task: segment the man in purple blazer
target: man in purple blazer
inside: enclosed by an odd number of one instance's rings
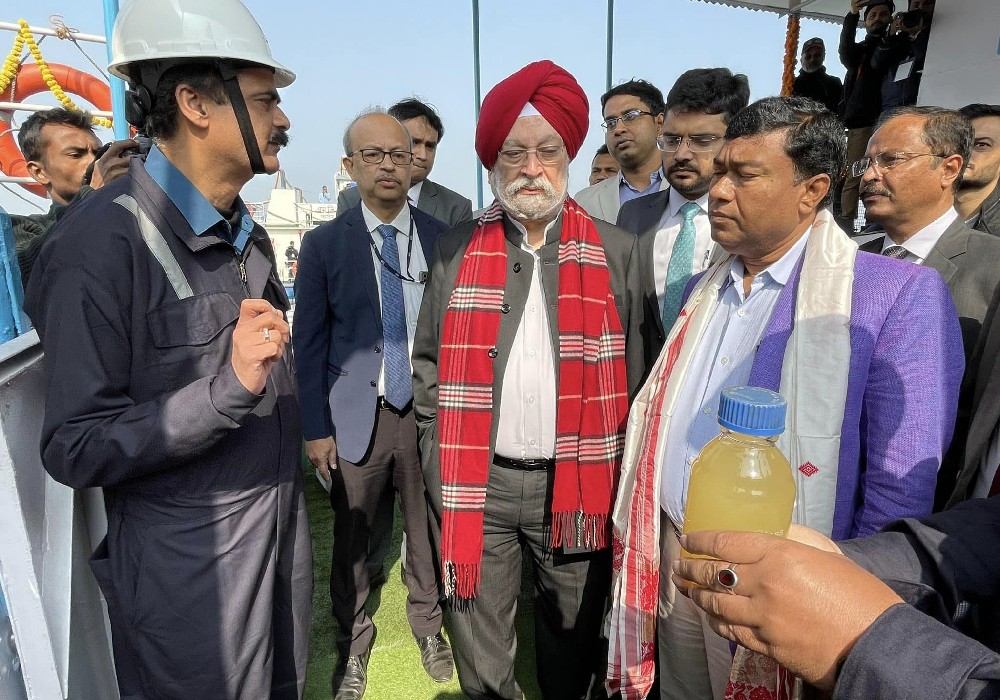
[[[789,402],[788,426],[779,443],[791,463],[798,489],[793,519],[837,538],[868,535],[897,518],[929,514],[933,500],[936,474],[951,438],[963,368],[962,332],[947,288],[936,271],[857,251],[826,208],[846,158],[842,125],[832,113],[803,98],[766,98],[739,112],[727,126],[726,144],[716,157],[708,205],[713,237],[729,255],[691,283],[685,305],[648,380],[633,404],[615,513],[616,579],[613,595],[609,684],[626,698],[641,696],[653,653],[632,657],[630,649],[642,649],[656,603],[635,592],[649,590],[659,569],[658,641],[662,698],[723,698],[733,662],[728,644],[708,627],[704,613],[677,592],[668,574],[680,550],[675,532],[682,526],[691,465],[704,445],[719,432],[715,417],[722,389],[749,384],[779,391]]]

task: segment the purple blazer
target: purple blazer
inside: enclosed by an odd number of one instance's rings
[[[838,539],[870,535],[896,519],[930,514],[933,503],[937,473],[952,436],[964,363],[961,329],[948,289],[934,269],[859,251],[855,264],[850,327],[851,351],[847,401],[843,422],[832,537]],[[802,260],[781,293],[757,351],[749,383],[778,391],[785,349],[792,330]]]

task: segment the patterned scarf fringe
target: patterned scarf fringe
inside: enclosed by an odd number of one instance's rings
[[[603,549],[609,545],[609,522],[608,513],[588,514],[570,511],[566,512],[552,513],[552,532],[551,543],[552,548],[561,547],[596,549]]]

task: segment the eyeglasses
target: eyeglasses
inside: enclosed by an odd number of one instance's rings
[[[694,135],[686,137],[688,145],[688,148],[693,152],[707,152],[711,151],[717,142],[725,137],[714,135]],[[685,137],[677,136],[659,135],[656,140],[656,145],[659,150],[666,152],[674,152],[678,150],[685,139]]]
[[[626,124],[632,123],[642,116],[655,116],[652,112],[635,109],[624,112],[620,117],[609,117],[602,123],[602,127],[606,130],[611,130],[615,128],[620,121]]]
[[[413,156],[412,152],[400,151],[386,151],[374,148],[368,148],[348,153],[348,157],[352,157],[356,154],[360,154],[363,161],[369,164],[381,164],[384,160],[385,156],[389,156],[392,163],[399,166],[408,165],[413,162]]]
[[[853,163],[851,168],[852,176],[857,177],[862,177],[870,167],[874,166],[879,173],[888,171],[910,160],[920,157],[927,157],[944,158],[948,155],[933,153],[916,153],[883,151],[878,153],[872,158],[865,157]]]
[[[540,163],[550,165],[557,162],[564,148],[564,145],[547,145],[532,149],[507,149],[498,151],[499,160],[505,165],[514,166],[519,166],[526,162],[529,153],[534,153]]]

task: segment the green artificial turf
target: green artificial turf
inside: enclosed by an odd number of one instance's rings
[[[364,700],[455,700],[466,697],[460,691],[457,675],[448,683],[436,683],[428,677],[421,666],[419,652],[408,625],[405,612],[406,590],[401,581],[399,555],[403,524],[397,510],[389,559],[391,566],[385,585],[368,599],[369,614],[373,611],[377,634],[368,669],[368,684]],[[306,471],[306,494],[312,534],[315,589],[305,700],[328,700],[332,697],[331,676],[336,654],[334,647],[336,624],[332,616],[328,585],[331,556],[333,515],[327,495],[308,467]],[[535,679],[531,597],[523,587],[517,620],[518,648],[517,678],[528,700],[542,699]]]

